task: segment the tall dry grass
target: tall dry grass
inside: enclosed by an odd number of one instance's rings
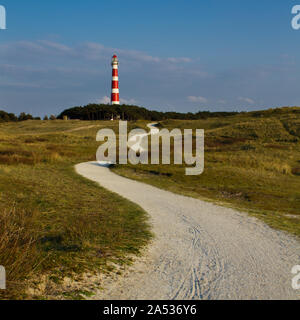
[[[28,165],[36,165],[42,163],[54,163],[61,160],[63,155],[58,151],[52,150],[48,150],[41,148],[33,150],[12,149],[8,149],[0,150],[0,164],[13,165],[23,164]]]
[[[31,211],[19,210],[15,208],[11,208],[9,209],[5,208],[0,210],[0,264],[5,267],[7,275],[7,291],[0,291],[0,298],[5,298],[6,296],[13,297],[18,297],[24,283],[23,280],[38,267],[39,263],[36,243],[36,239],[32,230],[37,214],[35,211]]]
[[[95,139],[98,127],[84,130],[86,122],[54,122],[32,121],[33,122],[9,123],[0,127],[0,265],[5,266],[7,273],[7,290],[0,292],[0,299],[47,298],[47,293],[32,293],[26,289],[38,286],[43,276],[54,278],[59,281],[67,277],[75,278],[85,272],[112,272],[111,262],[122,264],[131,262],[129,254],[137,253],[147,242],[151,236],[146,220],[145,212],[135,205],[101,188],[95,184],[77,175],[73,168],[73,164],[94,159],[98,144]],[[117,123],[105,122],[97,122],[97,126],[104,127],[110,126],[117,127]],[[77,129],[73,132],[65,132],[71,129]]]

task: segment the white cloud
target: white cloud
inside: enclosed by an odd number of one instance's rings
[[[200,96],[188,96],[187,98],[189,102],[195,102],[204,103],[208,102],[208,99],[204,97]]]
[[[120,98],[120,102],[121,104],[125,104],[132,105],[137,104],[137,101],[136,100],[131,98],[132,99],[126,99]]]
[[[52,48],[58,51],[67,52],[72,52],[73,50],[73,49],[63,44],[62,44],[55,42],[48,41],[44,40],[41,40],[38,42],[49,48]]]
[[[128,50],[103,46],[102,44],[92,42],[88,42],[80,46],[80,50],[85,58],[93,60],[97,60],[111,55],[115,53],[122,56],[124,58],[122,59],[144,62],[151,62],[158,63],[162,61],[162,59],[160,58],[149,55],[141,51],[133,50]]]
[[[167,58],[167,61],[174,63],[188,63],[192,62],[192,59],[185,57],[173,58],[175,57],[171,57]]]
[[[96,103],[105,104],[110,104],[111,102],[111,98],[107,96],[103,96],[102,98],[98,99],[96,99]],[[137,100],[133,99],[134,98],[127,99],[121,98],[120,101],[121,104],[125,104],[132,105],[137,104]]]
[[[12,42],[5,44],[0,44],[0,55],[4,55],[8,56],[15,55],[29,56],[35,55],[40,58],[41,56],[48,57],[52,55],[57,55],[61,56],[78,58],[81,57],[87,60],[93,61],[94,60],[105,60],[114,53],[116,53],[122,57],[122,61],[125,63],[129,61],[134,62],[161,64],[159,63],[167,64],[165,63],[174,64],[189,63],[193,59],[186,57],[175,57],[163,58],[150,55],[142,51],[117,48],[110,47],[102,45],[101,43],[89,42],[78,44],[77,46],[71,47],[61,43],[45,40],[40,40],[35,42],[31,41],[22,41]]]
[[[254,104],[255,102],[253,99],[245,97],[239,97],[238,100],[244,102],[248,103],[249,104]]]
[[[111,100],[108,96],[103,96],[102,98],[97,100],[97,103],[104,104],[108,104],[112,101]]]

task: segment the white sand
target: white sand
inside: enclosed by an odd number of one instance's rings
[[[291,285],[293,276],[291,272],[293,266],[300,263],[300,242],[286,233],[274,230],[270,228],[262,222],[243,213],[206,202],[164,191],[149,185],[124,178],[112,173],[107,167],[94,163],[84,163],[76,166],[77,172],[87,178],[139,205],[149,213],[155,237],[144,256],[138,259],[130,270],[123,275],[104,281],[103,285],[106,290],[100,290],[94,298],[99,299],[300,299],[300,291],[293,290]]]

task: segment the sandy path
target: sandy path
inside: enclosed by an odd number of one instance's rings
[[[84,126],[68,130],[65,131],[67,132],[73,132],[89,129],[94,128],[100,126],[98,125],[91,125],[87,126]]]
[[[285,233],[273,230],[260,221],[240,212],[195,199],[178,195],[138,182],[116,175],[107,168],[95,163],[84,163],[76,166],[77,172],[83,176],[98,183],[102,186],[136,203],[149,213],[155,238],[144,257],[137,259],[131,271],[122,276],[104,283],[105,290],[98,292],[94,299],[300,299],[300,291],[293,290],[291,285],[293,276],[291,270],[293,266],[300,263],[300,242]]]

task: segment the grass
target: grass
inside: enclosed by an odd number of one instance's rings
[[[102,127],[113,127],[118,124],[109,122],[47,121],[28,121],[20,123],[0,123],[0,265],[5,266],[7,274],[7,290],[0,292],[0,299],[18,299],[47,298],[47,294],[52,294],[45,289],[45,296],[33,297],[28,294],[27,287],[38,286],[43,276],[59,286],[59,282],[66,277],[72,277],[88,272],[108,272],[112,270],[111,263],[118,264],[130,263],[130,254],[138,254],[143,246],[147,243],[151,236],[147,223],[147,215],[141,208],[120,197],[77,175],[74,170],[74,164],[95,159],[98,144],[95,140],[97,130]],[[80,297],[80,293],[74,295],[72,292],[60,292],[66,298]]]
[[[211,118],[204,120],[185,121],[179,120],[168,120],[160,122],[159,127],[164,128],[197,129],[205,129],[205,172],[199,176],[185,176],[185,167],[176,165],[161,165],[115,166],[113,170],[117,173],[124,176],[151,184],[157,187],[188,196],[206,200],[247,211],[266,222],[272,227],[300,236],[300,125],[300,117],[299,108],[283,108],[274,113],[268,111],[265,115],[258,117],[251,113],[245,113],[223,119],[217,118]]]
[[[130,254],[138,254],[151,237],[146,214],[141,208],[79,176],[74,171],[74,165],[81,162],[94,160],[98,144],[94,139],[99,128],[112,128],[117,131],[118,123],[107,121],[28,121],[20,123],[0,123],[0,265],[6,266],[8,291],[0,291],[0,299],[44,299],[52,295],[51,288],[59,288],[65,277],[72,278],[86,272],[114,272],[112,265],[130,263]],[[161,165],[116,166],[112,169],[121,175],[151,184],[163,189],[247,211],[274,227],[300,236],[300,123],[299,108],[285,108],[276,113],[256,114],[247,113],[225,118],[212,118],[190,121],[170,120],[162,121],[159,126],[170,129],[177,128],[205,129],[205,172],[200,176],[185,176],[185,166]],[[74,290],[59,292],[65,299],[80,299],[93,294],[90,290]],[[39,287],[45,277],[54,284],[44,290],[44,295],[33,296],[28,293],[28,287]],[[129,130],[136,127],[145,128],[145,121],[129,123]]]

